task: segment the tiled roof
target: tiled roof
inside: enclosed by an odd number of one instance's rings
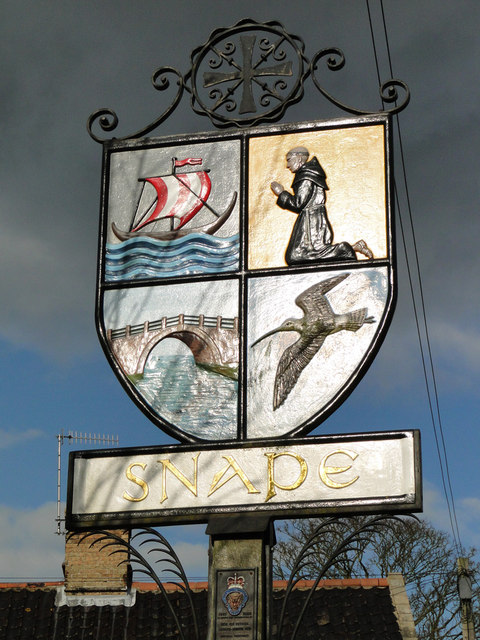
[[[389,589],[376,587],[364,588],[358,587],[332,587],[315,591],[303,618],[298,637],[304,640],[403,640],[395,615]],[[291,595],[282,630],[281,638],[290,638],[305,600],[306,594],[304,590],[295,590]],[[274,608],[278,618],[280,602]],[[276,635],[277,629],[274,624],[273,635]],[[274,603],[277,598],[274,592]]]
[[[51,588],[45,589],[32,588],[12,588],[0,589],[0,639],[7,640],[49,640],[52,636],[52,623],[54,618],[56,590]]]
[[[133,583],[136,590],[134,606],[122,604],[107,604],[108,598],[99,595],[98,602],[103,606],[97,606],[92,595],[82,604],[57,606],[60,585],[0,585],[0,639],[8,640],[153,640],[179,637],[174,622],[163,597],[152,585]],[[297,637],[303,640],[402,640],[387,581],[332,581],[321,582],[322,588],[315,590]],[[304,582],[291,594],[281,634],[282,639],[290,637],[307,593],[308,583]],[[182,622],[185,638],[193,638],[193,621],[186,595],[178,589],[171,588],[169,592],[170,603]],[[205,636],[208,622],[206,583],[191,584],[201,637]],[[274,592],[274,633],[278,621],[285,585],[277,582]]]
[[[152,640],[168,638],[178,638],[175,625],[162,597],[158,591],[142,591],[137,592],[134,606],[117,605],[55,606],[57,590],[51,587],[33,588],[0,588],[0,639],[5,640],[85,640],[89,639],[110,640]],[[191,637],[192,619],[186,596],[177,592],[169,594],[169,599],[186,631],[186,638]],[[206,629],[207,619],[207,592],[203,591],[195,594],[195,602],[200,628]]]

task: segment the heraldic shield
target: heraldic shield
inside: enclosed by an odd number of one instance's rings
[[[97,297],[97,327],[104,351],[128,394],[157,426],[185,442],[260,439],[306,433],[316,427],[347,397],[368,368],[388,328],[394,305],[395,292],[390,163],[390,122],[387,115],[374,115],[357,118],[143,140],[111,141],[104,145],[104,172]]]

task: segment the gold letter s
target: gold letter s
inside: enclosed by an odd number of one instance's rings
[[[131,481],[142,488],[143,492],[142,496],[137,498],[133,497],[126,491],[123,494],[123,498],[129,501],[136,502],[142,501],[148,496],[149,490],[148,484],[142,479],[138,477],[131,471],[134,466],[140,466],[144,470],[148,464],[140,462],[134,462],[127,467],[126,473],[126,477]]]

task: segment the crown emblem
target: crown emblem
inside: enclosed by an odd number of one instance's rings
[[[227,578],[227,588],[229,589],[235,587],[239,588],[244,589],[245,581],[244,577],[242,576],[238,576],[235,572],[234,576],[231,576]]]

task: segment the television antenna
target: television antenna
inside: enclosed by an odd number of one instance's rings
[[[65,530],[62,530],[62,524],[65,520],[61,515],[61,449],[65,440],[70,444],[74,443],[103,444],[109,447],[116,447],[119,443],[119,437],[112,435],[85,433],[80,433],[69,431],[66,435],[62,429],[60,433],[56,435],[57,441],[57,515],[56,519],[57,525],[56,535],[65,535]]]

